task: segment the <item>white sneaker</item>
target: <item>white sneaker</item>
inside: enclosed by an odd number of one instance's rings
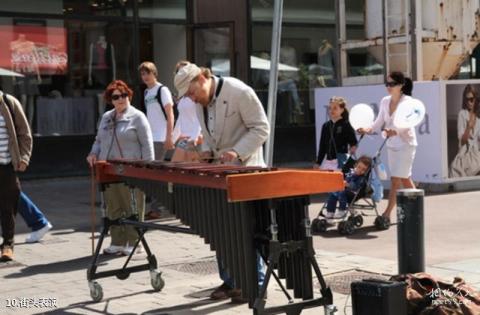
[[[348,211],[349,210],[338,210],[336,213],[335,218],[343,218],[347,215]]]
[[[25,242],[28,243],[34,243],[40,241],[43,237],[52,227],[51,223],[49,222],[48,221],[47,225],[36,231],[34,231],[26,238]]]
[[[105,248],[104,247],[103,253],[109,255],[119,254],[122,253],[125,248],[124,246],[110,245],[109,247]]]
[[[132,253],[133,249],[133,246],[125,246],[122,251],[122,254],[126,256],[128,256]]]
[[[334,212],[325,212],[324,215],[326,219],[333,219],[334,217]]]
[[[123,250],[122,251],[123,255],[128,256],[130,255],[133,250],[133,246],[125,246]],[[143,253],[143,248],[142,244],[139,244],[134,254],[139,254]]]

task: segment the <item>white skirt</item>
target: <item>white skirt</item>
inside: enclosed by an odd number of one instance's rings
[[[413,163],[415,155],[416,150],[416,146],[407,145],[399,149],[394,149],[388,148],[388,164],[391,176],[401,178],[408,178],[411,176]]]

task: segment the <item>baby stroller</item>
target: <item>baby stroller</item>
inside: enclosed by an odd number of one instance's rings
[[[379,230],[385,230],[389,228],[389,223],[383,216],[379,215],[377,208],[377,203],[383,198],[383,188],[376,170],[381,167],[380,157],[381,151],[385,144],[387,139],[385,139],[380,147],[372,158],[372,163],[366,172],[363,181],[360,186],[360,188],[347,196],[348,205],[344,216],[328,219],[325,215],[327,202],[325,203],[315,219],[311,223],[313,233],[321,233],[326,231],[328,227],[337,224],[337,228],[340,234],[347,235],[353,234],[355,230],[363,225],[363,216],[376,216],[374,225]],[[355,166],[356,160],[356,156],[349,156],[341,171],[346,175]],[[358,143],[363,139],[362,135]]]

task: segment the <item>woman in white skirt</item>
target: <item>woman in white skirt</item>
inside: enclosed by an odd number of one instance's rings
[[[391,213],[396,204],[396,191],[402,186],[405,188],[416,188],[411,178],[411,173],[417,145],[417,140],[414,128],[396,128],[393,123],[396,110],[401,103],[410,100],[413,87],[411,79],[406,77],[400,72],[391,72],[387,79],[386,85],[389,96],[384,97],[380,103],[379,113],[372,127],[358,130],[361,134],[365,133],[380,132],[383,125],[384,136],[388,137],[387,143],[388,155],[388,163],[391,179],[391,185],[387,207],[382,215],[389,222]]]

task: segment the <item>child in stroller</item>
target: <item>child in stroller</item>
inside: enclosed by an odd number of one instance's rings
[[[329,193],[326,205],[326,214],[323,215],[328,219],[333,219],[335,216],[335,212],[337,208],[337,201],[339,204],[337,218],[341,218],[345,217],[348,211],[346,206],[351,203],[359,193],[361,189],[365,186],[367,172],[370,170],[372,163],[372,159],[369,157],[364,155],[357,160],[353,169],[345,173],[345,189],[341,191]]]
[[[330,193],[326,202],[320,211],[317,217],[312,222],[312,231],[316,233],[326,231],[328,226],[338,222],[338,231],[342,234],[352,234],[355,229],[363,225],[363,210],[360,214],[356,209],[367,210],[374,210],[375,220],[375,227],[379,230],[388,229],[388,223],[382,221],[382,217],[378,213],[376,205],[383,197],[383,187],[378,176],[376,169],[381,163],[379,158],[381,150],[386,142],[384,142],[373,158],[366,156],[362,156],[356,160],[351,155],[342,169],[345,176],[346,183],[346,187],[344,191]],[[334,214],[337,209],[337,200],[339,204],[337,215]]]

